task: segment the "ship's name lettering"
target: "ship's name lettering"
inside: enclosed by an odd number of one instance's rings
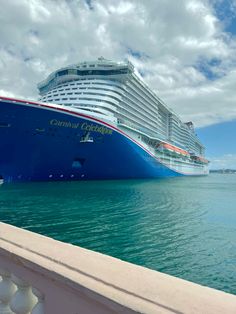
[[[111,135],[113,132],[114,131],[110,129],[103,126],[87,123],[85,122],[80,125],[80,123],[73,123],[69,121],[61,121],[56,119],[52,119],[51,121],[50,119],[50,125],[61,127],[63,127],[77,129],[80,127],[80,129],[84,131],[95,132],[99,133],[103,135]]]
[[[55,126],[64,127],[76,129],[78,128],[80,124],[78,123],[72,123],[69,121],[61,121],[56,119],[52,119],[50,122],[51,125]]]
[[[81,126],[81,129],[87,131],[100,133],[104,135],[106,134],[111,135],[113,131],[110,129],[103,126],[91,124],[85,123],[84,122]]]

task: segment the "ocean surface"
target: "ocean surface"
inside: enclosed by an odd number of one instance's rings
[[[34,183],[5,185],[0,186],[0,220],[56,239],[107,254],[134,263],[198,283],[236,294],[236,174],[212,174],[207,177],[162,179],[158,180],[97,181],[83,182]]]

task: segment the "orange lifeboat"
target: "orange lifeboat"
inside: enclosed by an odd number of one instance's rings
[[[166,150],[170,152],[175,153],[175,154],[189,157],[190,155],[188,151],[187,153],[187,151],[176,146],[172,145],[168,143],[162,143],[158,146],[164,149],[162,150]]]
[[[201,162],[202,163],[207,164],[210,162],[208,160],[200,156],[199,157],[198,155],[197,160]]]
[[[197,162],[200,163],[207,164],[210,162],[208,160],[201,156],[192,155],[194,156],[190,157]]]

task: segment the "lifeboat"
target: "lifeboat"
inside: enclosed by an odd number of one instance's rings
[[[176,146],[172,145],[168,143],[160,143],[158,147],[159,150],[161,151],[165,151],[170,152],[176,155],[181,156],[189,157],[190,155],[188,151],[187,153],[187,151]]]
[[[192,159],[199,163],[203,164],[207,164],[210,162],[208,160],[201,156],[197,156],[196,155],[192,156]]]

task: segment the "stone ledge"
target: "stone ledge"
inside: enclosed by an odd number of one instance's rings
[[[77,309],[76,299],[82,304],[81,298],[86,300],[85,304],[93,303],[97,313],[194,313],[236,313],[236,296],[220,291],[199,285],[164,274],[111,257],[75,246],[57,241],[47,237],[2,223],[0,223],[0,267],[11,268],[10,271],[14,273],[14,268],[18,275],[24,276],[35,287],[46,294],[46,300],[50,301],[50,294],[49,287],[53,287],[52,299],[58,303],[58,314],[63,313],[62,304],[66,304],[68,314]],[[71,302],[67,302],[57,299],[57,292],[63,299],[63,290],[67,298],[71,294]],[[73,303],[73,309],[69,310],[70,303]]]

